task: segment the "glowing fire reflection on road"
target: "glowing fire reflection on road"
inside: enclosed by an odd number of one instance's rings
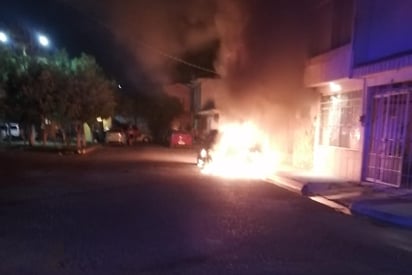
[[[262,132],[251,122],[246,122],[242,123],[231,123],[219,126],[219,137],[211,152],[212,161],[203,167],[202,172],[206,174],[232,178],[258,179],[267,177],[275,172],[280,160],[279,154],[275,150],[271,149],[269,136]]]

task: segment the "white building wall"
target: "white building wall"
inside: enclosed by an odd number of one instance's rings
[[[361,150],[352,150],[335,147],[318,145],[315,146],[314,163],[314,172],[322,175],[341,178],[350,181],[359,181],[361,177],[362,155]]]
[[[304,75],[304,83],[306,87],[312,87],[322,85],[330,81],[348,78],[350,73],[351,51],[350,45],[347,45],[310,59],[306,65]]]
[[[406,67],[395,70],[391,70],[385,71],[378,73],[371,74],[363,76],[366,82],[366,86],[369,87],[399,83],[412,81],[412,66],[408,66],[410,67]]]
[[[320,109],[317,122],[315,143],[314,150],[313,172],[321,175],[339,178],[350,181],[361,181],[364,135],[364,128],[359,120],[360,132],[359,149],[353,149],[324,145],[320,144]],[[347,79],[340,82],[342,88],[341,92],[334,94],[338,95],[353,91],[362,91],[363,95],[364,84],[363,80]],[[317,89],[322,95],[329,95],[333,94],[329,89],[328,85],[325,85]],[[364,97],[362,95],[361,105],[364,106]],[[365,107],[362,108],[362,113],[365,113]]]

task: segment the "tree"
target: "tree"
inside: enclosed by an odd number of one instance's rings
[[[32,125],[40,125],[47,121],[53,121],[65,130],[75,124],[77,131],[77,144],[79,148],[85,145],[83,123],[93,123],[97,117],[110,117],[113,113],[115,104],[114,95],[114,83],[105,76],[93,57],[83,54],[79,58],[70,59],[64,49],[47,56],[34,56],[12,52],[0,55],[0,70],[0,84],[4,89],[6,95],[0,100],[4,105],[4,112],[7,117],[24,125],[26,129],[33,129]],[[30,145],[35,141],[31,133]],[[46,140],[46,131],[42,131]]]
[[[65,105],[66,107],[64,112],[66,117],[75,124],[77,139],[77,144],[78,150],[85,145],[85,139],[83,125],[85,123],[93,124],[97,117],[107,118],[113,114],[115,106],[114,89],[114,83],[106,78],[94,58],[83,53],[81,56],[72,60],[71,65],[70,73],[68,77],[67,93],[65,97]]]
[[[17,70],[18,62],[18,56],[10,48],[0,44],[0,117],[5,118],[7,114],[7,112],[6,97],[7,96],[6,91],[9,79],[11,74]]]
[[[50,118],[52,120],[59,126],[62,134],[63,139],[63,143],[66,143],[66,135],[67,129],[70,129],[71,122],[71,118],[68,114],[70,109],[68,100],[70,97],[70,81],[72,69],[71,61],[66,51],[62,50],[55,53],[49,64],[52,67],[55,74],[56,88],[54,108],[54,111]]]
[[[5,88],[9,75],[9,73],[13,64],[13,58],[12,51],[9,50],[9,48],[2,45],[0,45],[0,121],[6,117],[7,111],[7,107],[5,99],[6,99],[6,92]]]
[[[14,54],[12,65],[10,66],[5,87],[6,92],[6,96],[4,101],[6,106],[6,118],[21,123],[28,134],[29,133],[29,144],[33,146],[34,140],[33,125],[39,123],[42,112],[41,108],[45,107],[47,95],[45,94],[49,93],[49,89],[42,95],[43,89],[39,84],[41,82],[48,85],[48,79],[50,75],[47,75],[42,71],[46,68],[38,60],[30,56]]]
[[[12,51],[10,51],[7,47],[0,45],[0,87],[4,88],[5,83],[6,84],[9,74],[11,65],[13,62],[13,56]]]

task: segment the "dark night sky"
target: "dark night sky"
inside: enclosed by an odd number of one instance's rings
[[[247,70],[236,73],[259,74],[275,51],[279,51],[276,58],[285,56],[281,51],[288,48],[288,43],[295,43],[295,37],[291,32],[299,32],[294,25],[302,11],[303,1],[290,1],[284,0],[272,1],[258,0],[254,1],[230,0],[104,0],[3,0],[0,12],[0,25],[7,26],[17,22],[25,28],[41,31],[50,36],[55,48],[64,48],[72,55],[78,55],[81,51],[94,55],[105,71],[127,86],[138,86],[150,77],[153,81],[153,74],[163,75],[154,80],[164,80],[166,75],[167,81],[186,80],[192,76],[211,76],[211,74],[181,64],[168,58],[164,54],[181,58],[205,68],[212,69],[222,42],[222,32],[218,33],[215,20],[217,15],[221,16],[227,24],[234,24],[234,30],[244,23],[240,40],[247,52],[249,58],[255,60],[252,65],[253,73]],[[223,2],[234,3],[240,7],[239,17],[233,20],[233,14],[222,14],[221,7]],[[291,29],[284,24],[291,24]],[[162,53],[157,52],[158,48]]]
[[[105,71],[126,85],[138,86],[149,77],[144,67],[131,52],[130,44],[140,41],[134,36],[135,41],[130,41],[130,37],[124,40],[124,34],[118,30],[119,26],[114,25],[111,16],[107,15],[110,10],[109,1],[96,1],[88,5],[87,1],[43,0],[3,0],[0,12],[0,28],[7,30],[15,24],[34,33],[38,31],[48,35],[56,49],[65,48],[73,56],[84,52],[94,55]],[[218,45],[218,40],[212,40],[195,51],[180,52],[175,55],[174,51],[168,52],[167,47],[154,45],[154,47],[164,50],[166,54],[170,54],[211,69],[213,69],[213,62]],[[164,60],[164,67],[172,69],[170,73],[172,80],[184,79],[193,72],[199,75],[210,75],[183,65],[152,50],[152,54]],[[78,2],[86,2],[81,4]]]
[[[58,3],[58,1],[46,0],[39,0],[35,1],[25,0],[11,1],[7,0],[3,0],[2,8],[0,11],[0,21],[8,27],[17,24],[21,27],[33,31],[41,31],[48,35],[52,41],[54,47],[59,48],[65,48],[71,53],[76,54],[83,50],[92,50],[93,42],[98,36],[97,28],[93,29],[89,27],[92,22],[86,22],[89,21],[72,9]]]
[[[96,21],[93,16],[87,16],[81,9],[77,9],[60,1],[52,0],[38,0],[34,1],[28,0],[3,0],[0,12],[0,23],[4,30],[16,25],[32,33],[41,32],[49,36],[53,49],[59,49],[63,48],[67,50],[71,56],[76,56],[83,52],[90,54],[95,56],[99,64],[104,68],[107,73],[122,82],[131,82],[125,75],[123,68],[130,67],[139,75],[139,67],[129,61],[126,51],[117,45],[112,33]]]

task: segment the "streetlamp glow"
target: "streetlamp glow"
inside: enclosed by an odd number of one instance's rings
[[[0,42],[3,43],[7,43],[8,41],[8,37],[5,32],[0,31]]]
[[[48,47],[50,43],[48,38],[44,35],[39,35],[38,38],[38,40],[41,46]]]

